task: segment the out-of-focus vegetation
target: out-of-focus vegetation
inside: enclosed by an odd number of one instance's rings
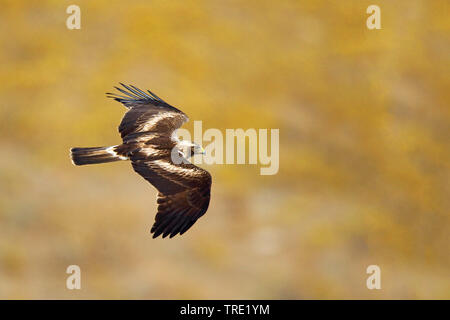
[[[351,0],[339,1],[75,1],[81,8],[82,30],[68,30],[65,25],[67,1],[8,1],[3,1],[0,12],[0,105],[0,298],[258,298],[449,298],[450,171],[449,2],[444,0],[372,1]],[[154,218],[156,192],[124,162],[75,168],[68,158],[69,147],[119,144],[117,127],[125,108],[103,95],[120,81],[147,88],[187,113],[192,120],[203,120],[203,128],[280,128],[280,172],[273,176],[259,176],[259,166],[241,165],[203,166],[213,174],[212,202],[208,213],[183,237],[152,240],[148,232]],[[65,289],[67,265],[78,264],[82,271],[82,291]],[[367,290],[365,269],[373,263],[382,267],[382,290]],[[381,7],[382,31],[366,29],[366,7],[375,3]]]

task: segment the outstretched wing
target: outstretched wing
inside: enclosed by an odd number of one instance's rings
[[[160,136],[165,136],[170,137],[174,131],[180,127],[184,123],[188,121],[188,116],[178,109],[170,105],[151,92],[145,92],[131,85],[129,86],[120,83],[123,88],[115,87],[123,95],[112,93],[107,93],[107,96],[125,105],[128,109],[119,126],[119,131],[121,134],[124,143],[137,140],[153,135],[156,133]]]
[[[151,161],[140,158],[132,160],[132,164],[135,171],[156,187],[159,192],[157,200],[158,206],[158,210],[151,231],[154,239],[162,234],[163,238],[170,235],[170,239],[178,233],[181,235],[187,231],[207,210],[210,202],[211,176],[208,172],[190,163],[186,164],[175,164],[169,159],[163,159]]]

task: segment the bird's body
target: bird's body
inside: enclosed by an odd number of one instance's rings
[[[125,105],[128,109],[119,126],[119,131],[124,142],[119,145],[107,147],[83,148],[71,148],[71,154],[72,162],[76,165],[91,164],[130,160],[134,170],[153,185],[159,192],[157,197],[158,209],[154,224],[151,230],[154,238],[160,235],[173,237],[177,234],[183,234],[207,211],[210,199],[211,175],[205,170],[194,165],[187,160],[192,155],[204,152],[200,145],[187,141],[179,141],[174,132],[183,124],[188,121],[188,117],[181,111],[165,102],[149,91],[147,93],[133,86],[122,85],[125,89],[117,88],[123,95],[108,93],[108,96]]]

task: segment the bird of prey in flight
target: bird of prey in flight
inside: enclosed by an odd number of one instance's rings
[[[122,87],[115,87],[121,94],[107,93],[107,96],[121,103],[128,109],[118,127],[123,141],[120,145],[105,147],[71,148],[71,158],[74,165],[94,164],[130,160],[134,170],[158,190],[157,201],[158,206],[154,224],[151,229],[154,239],[162,234],[163,238],[169,235],[171,239],[175,235],[185,233],[207,210],[210,202],[211,176],[207,171],[192,164],[187,159],[196,154],[205,154],[203,148],[195,143],[178,139],[175,132],[184,123],[188,121],[188,116],[178,109],[170,105],[148,90],[147,92],[130,85],[125,85],[121,83]]]

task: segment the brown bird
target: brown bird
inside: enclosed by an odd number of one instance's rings
[[[120,102],[128,109],[118,127],[123,141],[120,145],[105,147],[75,148],[70,149],[73,164],[81,165],[130,160],[135,171],[154,186],[158,191],[157,200],[158,208],[154,223],[151,229],[154,239],[162,234],[163,238],[170,235],[170,239],[177,234],[183,235],[207,210],[210,202],[211,176],[207,171],[192,164],[188,160],[192,155],[205,153],[202,147],[192,142],[179,140],[175,134],[176,130],[189,120],[186,114],[162,100],[150,91],[145,92],[131,85],[127,86],[121,83],[123,88],[114,87],[123,94],[107,93],[108,97]]]

